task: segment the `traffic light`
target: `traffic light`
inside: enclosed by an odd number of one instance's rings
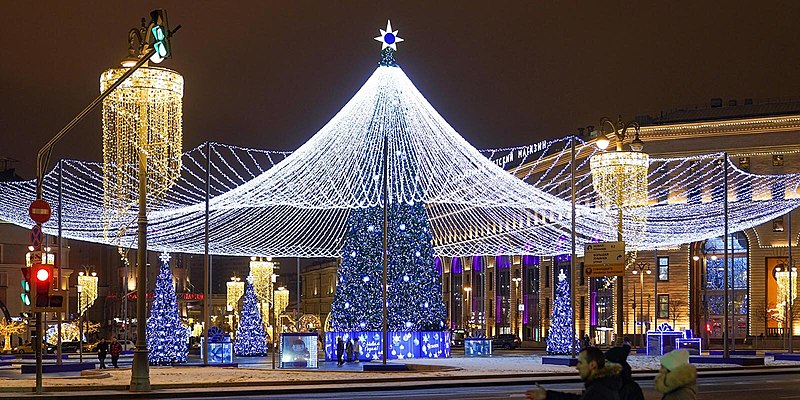
[[[31,268],[31,276],[33,284],[32,294],[33,294],[32,302],[33,306],[33,311],[49,311],[45,309],[50,308],[50,291],[53,279],[53,269],[51,265],[45,264],[34,264]]]
[[[150,33],[153,39],[153,48],[155,49],[155,53],[151,56],[150,60],[155,63],[160,63],[164,59],[170,57],[170,47],[169,38],[170,34],[167,21],[166,12],[167,11],[158,9],[151,12],[151,18]]]
[[[30,268],[26,267],[21,269],[22,275],[23,277],[21,281],[21,288],[22,290],[20,295],[23,306],[31,306],[31,294],[30,290],[31,288],[30,281],[31,283],[30,276]]]

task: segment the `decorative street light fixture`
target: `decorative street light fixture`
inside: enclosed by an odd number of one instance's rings
[[[599,130],[592,133],[598,136],[596,144],[602,151],[609,146],[611,140],[602,131],[605,126],[609,126],[616,141],[616,152],[601,152],[591,157],[590,162],[593,186],[605,208],[616,208],[617,214],[617,241],[623,242],[623,210],[642,206],[646,204],[647,198],[647,176],[649,164],[649,156],[642,152],[643,144],[639,137],[640,125],[634,121],[623,123],[620,116],[616,124],[604,116],[599,123]],[[617,342],[621,342],[623,334],[623,321],[624,315],[623,304],[623,276],[616,276],[616,332]],[[628,232],[628,239],[635,239],[640,230],[644,229],[646,214],[642,213],[635,213],[640,215],[630,215],[637,222],[641,222],[629,228],[638,228],[633,232]],[[629,129],[634,130],[634,137],[630,144],[631,151],[623,151],[623,145],[629,134]]]
[[[649,263],[644,262],[640,262],[633,265],[632,272],[633,275],[638,275],[640,282],[639,314],[640,333],[640,337],[643,341],[644,337],[644,319],[643,306],[644,278],[644,274],[650,275],[652,272],[649,267]],[[635,305],[635,298],[634,303]]]
[[[276,351],[278,346],[278,342],[276,337],[276,330],[277,316],[275,313],[271,313],[270,317],[272,321],[272,350],[272,369],[274,370],[276,367]],[[277,280],[278,275],[273,273],[271,276],[271,287],[275,287],[274,286]],[[271,289],[271,303],[274,309],[275,301],[275,291]]]

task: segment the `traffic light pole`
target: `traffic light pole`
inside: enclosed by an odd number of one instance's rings
[[[42,366],[42,320],[42,312],[35,312],[35,325],[36,338],[33,344],[35,351],[36,363],[35,394],[42,394],[42,377],[43,373]]]

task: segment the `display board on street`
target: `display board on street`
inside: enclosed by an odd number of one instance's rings
[[[625,271],[625,242],[601,242],[599,243],[590,243],[585,245],[584,262],[584,275],[588,277],[617,276],[623,276]]]

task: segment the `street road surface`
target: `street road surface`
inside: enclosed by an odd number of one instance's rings
[[[333,393],[309,393],[290,395],[242,396],[216,397],[235,399],[307,399],[402,399],[407,400],[448,399],[471,400],[506,399],[525,399],[524,392],[533,385],[516,386],[446,388],[414,390],[358,391],[344,391]],[[778,374],[774,375],[741,376],[700,378],[698,399],[705,400],[723,399],[727,400],[750,399],[800,400],[800,374]],[[644,391],[646,399],[660,399],[661,395],[654,390],[652,380],[638,380]],[[544,388],[567,391],[580,391],[582,384],[545,384]]]

